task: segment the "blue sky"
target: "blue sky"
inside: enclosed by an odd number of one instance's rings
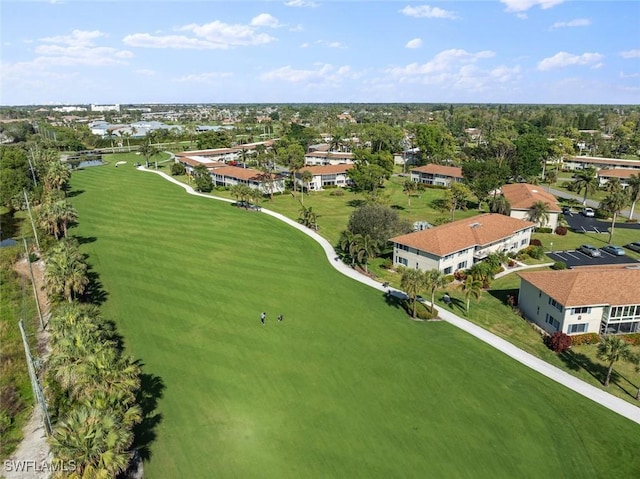
[[[0,104],[5,105],[103,103],[243,103],[316,102],[579,103],[640,104],[640,1],[503,0],[483,1],[342,1],[302,0],[266,1],[52,1],[48,2],[3,0],[0,12],[1,58]]]

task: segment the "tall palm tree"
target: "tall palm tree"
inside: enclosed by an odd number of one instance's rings
[[[510,215],[510,204],[508,200],[502,195],[494,195],[489,201],[489,208],[491,213],[496,213],[504,215]]]
[[[360,235],[356,244],[356,261],[359,263],[364,265],[365,270],[368,274],[368,259],[376,256],[380,251],[378,243],[372,236],[368,234],[363,234],[365,235]]]
[[[148,167],[150,159],[154,156],[159,152],[157,148],[151,144],[151,138],[147,138],[142,145],[138,148],[138,152],[144,156],[145,160],[145,166]]]
[[[595,169],[590,167],[580,171],[576,174],[575,178],[572,184],[573,191],[579,194],[584,190],[583,204],[586,204],[587,197],[589,193],[594,193],[597,189],[598,182]]]
[[[631,203],[631,208],[629,216],[629,219],[632,220],[636,203],[640,198],[640,173],[638,174],[631,174],[627,182],[628,186],[629,195]]]
[[[629,195],[627,190],[621,188],[612,190],[602,201],[598,207],[612,215],[612,222],[609,231],[609,235],[608,242],[611,243],[613,237],[616,219],[618,215],[629,202]]]
[[[87,274],[87,265],[74,244],[66,241],[59,244],[60,247],[53,248],[45,260],[45,285],[50,293],[63,296],[69,302],[73,301],[75,296],[84,292],[89,282]]]
[[[55,202],[53,206],[53,211],[56,218],[58,222],[61,226],[63,235],[66,238],[68,235],[68,228],[71,223],[75,223],[78,218],[78,214],[76,209],[72,205],[69,201],[65,200]]]
[[[476,279],[473,275],[470,274],[466,277],[464,282],[460,284],[460,289],[463,291],[466,304],[466,313],[469,314],[470,300],[472,296],[477,300],[479,299],[482,293],[483,289],[483,284],[480,279]]]
[[[604,382],[604,386],[609,386],[611,375],[614,364],[620,360],[628,361],[632,362],[635,358],[628,343],[623,339],[618,336],[610,335],[605,335],[598,344],[597,353],[597,358],[602,360],[608,363],[607,375]]]
[[[351,265],[354,266],[356,256],[356,252],[361,235],[355,234],[349,230],[343,230],[340,240],[340,248],[344,254],[348,255],[351,260]]]
[[[64,189],[70,178],[70,170],[67,165],[58,160],[51,160],[44,176],[44,181],[45,189],[49,191],[54,190],[64,191]]]
[[[427,288],[426,276],[419,269],[402,268],[402,275],[400,283],[402,289],[408,296],[412,304],[412,317],[415,318],[417,309],[417,297],[419,293]]]
[[[548,223],[550,216],[550,208],[548,203],[541,200],[536,202],[531,205],[528,214],[529,220],[538,225],[543,227]]]
[[[304,169],[301,173],[301,179],[303,186],[303,188],[306,188],[307,192],[309,191],[309,185],[310,183],[313,179],[313,174],[308,169]],[[304,190],[302,192],[302,201],[304,201]]]
[[[435,294],[438,290],[445,287],[447,283],[446,275],[441,271],[437,269],[433,269],[424,273],[425,275],[425,280],[427,287],[431,294],[431,308],[432,314],[434,311]]]

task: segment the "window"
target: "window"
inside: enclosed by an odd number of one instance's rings
[[[457,269],[462,269],[466,268],[467,264],[467,261],[464,261],[459,263],[458,262]]]
[[[559,330],[560,325],[559,321],[554,318],[547,313],[546,316],[545,322],[551,325],[557,330]]]
[[[445,267],[444,274],[448,275],[452,273],[452,267],[447,267],[446,269]]]
[[[408,246],[401,244],[396,243],[396,246],[399,250],[408,251]]]
[[[562,312],[563,310],[563,306],[554,300],[553,298],[549,297],[549,304],[556,308],[558,311]]]
[[[398,263],[404,265],[404,266],[408,266],[408,262],[407,259],[400,257],[398,257],[397,260]]]
[[[528,242],[528,241],[526,238],[522,240],[520,244],[522,246],[526,245]]]
[[[579,333],[583,333],[587,331],[588,324],[586,323],[581,323],[579,324],[570,324],[568,327],[568,334]]]
[[[591,307],[581,307],[577,308],[572,308],[571,311],[571,315],[574,315],[587,314],[591,312]]]
[[[446,261],[453,258],[454,256],[454,254],[450,254],[446,256],[442,259],[445,261]]]

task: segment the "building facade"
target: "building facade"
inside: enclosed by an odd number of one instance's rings
[[[350,185],[351,181],[348,176],[347,171],[354,166],[350,164],[342,164],[340,165],[312,166],[307,166],[296,172],[296,181],[298,185],[311,191],[318,191],[322,190],[326,187],[345,187]],[[309,171],[312,175],[312,180],[306,185],[302,180],[302,175],[304,171]]]
[[[535,224],[539,227],[546,227],[554,230],[558,225],[558,218],[561,213],[561,209],[553,195],[544,191],[540,186],[523,183],[507,184],[501,188],[502,194],[509,202],[510,206],[510,217],[528,220],[532,220],[532,206],[538,202],[542,202],[546,204],[548,208],[548,218],[538,218]]]
[[[428,164],[423,166],[412,168],[410,172],[411,178],[412,181],[425,184],[432,186],[440,186],[447,187],[456,182],[463,182],[462,169],[458,167],[430,164]]]

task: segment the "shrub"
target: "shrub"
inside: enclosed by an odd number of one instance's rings
[[[563,181],[565,182],[562,182],[561,187],[565,188],[571,191],[572,186],[573,186],[572,182],[567,181]]]
[[[530,246],[526,248],[526,252],[531,258],[538,259],[542,258],[544,254],[544,249],[540,246]]]
[[[544,340],[546,345],[553,351],[558,353],[562,353],[571,347],[572,343],[572,338],[566,334],[561,332],[556,332],[549,336],[545,336]]]
[[[596,333],[587,333],[585,334],[575,335],[571,336],[572,344],[576,346],[583,345],[587,345],[598,344],[600,341],[600,336]]]
[[[388,258],[384,258],[382,261],[381,266],[382,268],[387,269],[392,269],[393,265],[393,263],[392,259]]]
[[[540,227],[535,229],[535,231],[539,233],[551,233],[553,230],[551,228],[545,227]],[[534,240],[532,240],[531,243],[532,245]]]
[[[509,267],[513,267],[516,266],[516,261],[513,259],[509,259],[508,265]]]
[[[437,318],[437,311],[434,307],[434,311],[432,312],[430,307],[420,302],[417,302],[416,307],[416,318],[418,319],[427,320]],[[408,315],[412,317],[413,311],[413,303],[410,299],[405,299],[402,303],[403,308]]]
[[[444,277],[446,284],[450,283],[455,280],[455,279],[454,275],[447,275]]]
[[[632,334],[628,334],[622,335],[622,338],[627,342],[632,345],[636,346],[640,345],[640,333],[630,333]]]
[[[531,239],[530,244],[532,246],[542,246],[542,242],[538,239]]]
[[[567,265],[565,262],[561,261],[556,261],[551,267],[551,269],[558,270],[562,270],[567,269]]]
[[[186,174],[186,169],[184,165],[182,163],[176,162],[171,165],[170,170],[172,176],[175,176],[182,175]]]
[[[454,279],[459,281],[463,281],[466,279],[467,275],[467,274],[466,270],[458,270],[454,272]]]
[[[556,234],[560,236],[564,236],[566,235],[568,231],[566,227],[562,226],[558,226],[555,231]]]
[[[607,219],[611,217],[610,213],[600,208],[596,209],[595,210],[595,217],[598,219]]]
[[[330,192],[330,196],[332,196],[339,197],[344,196],[344,191],[341,189],[335,189]]]

